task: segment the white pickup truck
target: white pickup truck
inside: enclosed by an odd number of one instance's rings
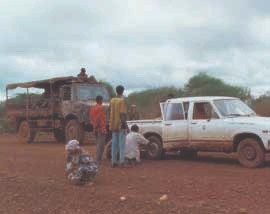
[[[142,134],[150,141],[147,151],[149,157],[153,159],[159,159],[166,151],[180,151],[180,154],[187,156],[196,155],[198,151],[217,152],[237,152],[239,161],[244,166],[252,168],[261,166],[264,162],[265,154],[270,151],[270,118],[257,116],[255,112],[239,99],[231,97],[189,97],[185,98],[170,99],[165,102],[160,104],[161,109],[162,119],[158,120],[146,120],[128,121],[129,128],[134,124],[138,125]]]

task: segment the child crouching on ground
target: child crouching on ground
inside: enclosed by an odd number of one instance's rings
[[[143,135],[139,133],[139,128],[137,125],[133,125],[131,128],[131,132],[126,136],[125,155],[125,157],[128,162],[129,163],[133,164],[134,163],[139,163],[141,162],[140,157],[140,153],[139,146],[148,144],[149,142]]]
[[[90,155],[81,148],[78,141],[76,140],[71,140],[66,144],[65,149],[67,152],[67,158],[66,171],[68,179],[72,184],[81,185],[93,181],[98,171],[98,167],[96,163],[95,163]]]

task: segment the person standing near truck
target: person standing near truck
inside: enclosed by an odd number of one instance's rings
[[[136,108],[137,108],[135,104],[132,104],[129,109],[128,114],[128,120],[139,120],[139,114]]]
[[[127,107],[124,98],[123,99],[124,87],[120,85],[116,87],[117,97],[111,99],[110,104],[110,122],[109,126],[111,131],[112,131],[112,148],[111,152],[112,162],[112,167],[115,167],[117,164],[117,155],[119,151],[119,162],[121,167],[123,167],[125,163],[125,140],[126,132],[128,128],[126,120],[127,120]]]
[[[96,161],[99,166],[101,164],[104,149],[106,136],[107,132],[106,125],[106,118],[105,113],[103,109],[102,102],[103,104],[103,97],[101,96],[97,96],[96,99],[96,105],[90,108],[90,116],[93,127],[95,133],[96,139]]]

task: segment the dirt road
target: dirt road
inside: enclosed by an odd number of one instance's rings
[[[32,144],[24,144],[17,142],[15,136],[7,135],[0,135],[0,214],[28,213],[55,213],[59,214],[70,213],[115,213],[119,214],[150,213],[156,214],[175,213],[260,213],[270,213],[270,176],[269,163],[265,168],[253,169],[248,169],[241,167],[232,155],[200,154],[196,160],[181,160],[175,155],[167,156],[166,160],[158,161],[145,160],[143,164],[132,168],[110,168],[110,161],[105,161],[94,185],[80,187],[71,185],[66,181],[64,173],[65,156],[63,144],[53,142],[39,142]],[[168,200],[160,203],[159,198],[164,194],[168,194]],[[84,148],[94,154],[95,147],[88,145]],[[120,201],[120,196],[126,196],[126,201]]]

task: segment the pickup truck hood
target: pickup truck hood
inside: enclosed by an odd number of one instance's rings
[[[231,123],[242,124],[259,125],[266,126],[270,128],[270,118],[268,117],[252,116],[248,117],[239,117],[227,118],[224,120]]]

